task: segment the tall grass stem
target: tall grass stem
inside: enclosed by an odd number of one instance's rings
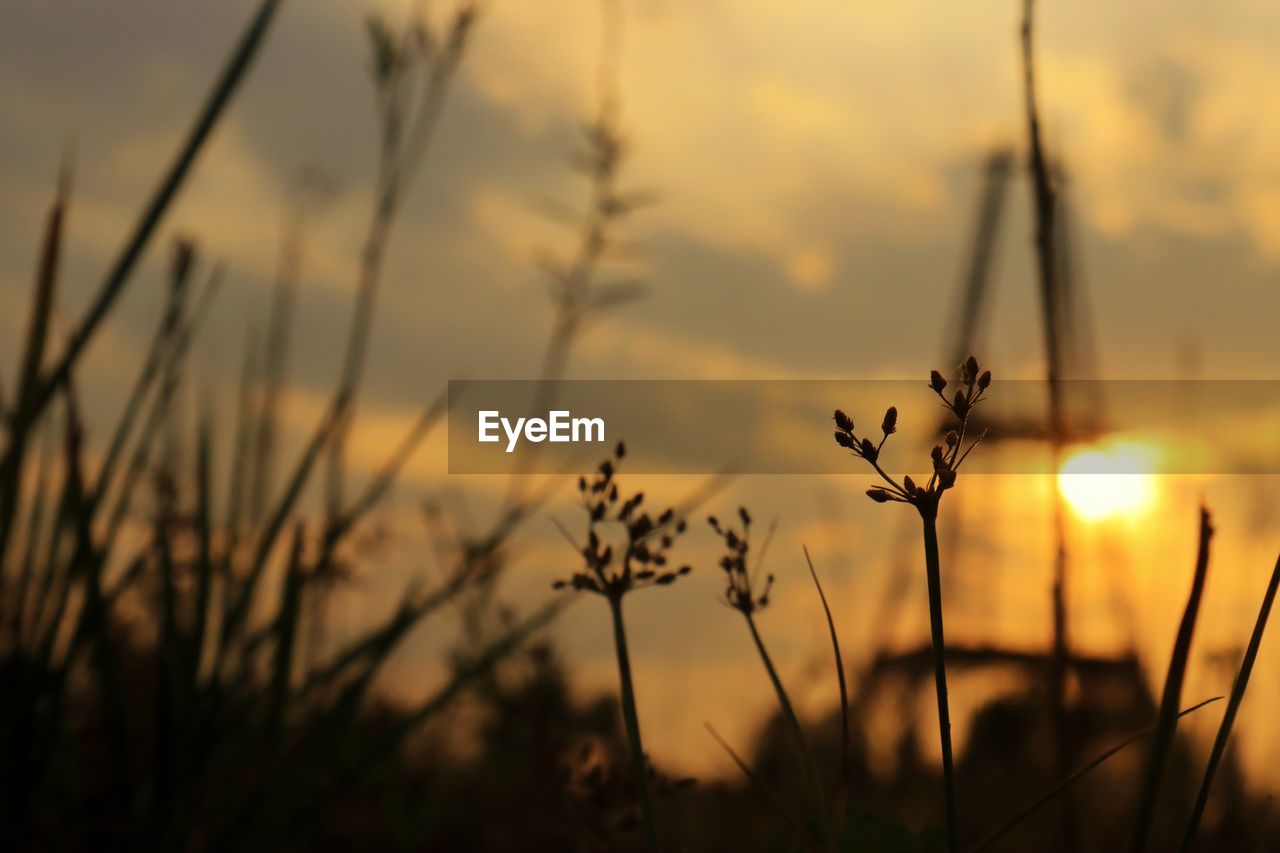
[[[809,749],[803,729],[775,666],[759,633],[753,617],[750,613],[745,613],[745,618],[750,630],[751,635],[775,692],[787,723],[802,759],[806,781],[814,800],[814,804],[824,836],[829,838],[827,827],[828,822],[822,789],[812,755]]]
[[[620,682],[620,688],[624,721],[631,759],[633,782],[640,800],[646,843],[651,853],[660,853],[661,847],[648,778],[646,759],[642,743],[622,608],[621,595],[609,595],[608,599],[610,604]]]
[[[1196,623],[1206,581],[1213,530],[1207,508],[1200,511],[1199,538],[1196,563],[1191,588],[1175,640],[1152,738],[1145,761],[1128,846],[1129,853],[1142,853],[1147,849],[1163,774],[1173,748],[1179,704]]]
[[[1205,772],[1180,849],[1185,853],[1190,850],[1204,812],[1216,773],[1223,755],[1248,684],[1280,582],[1280,558],[1278,558],[1262,601],[1251,637],[1243,657],[1229,697],[1227,706],[1213,745]]]
[[[936,519],[936,507],[931,510],[921,507],[931,632],[945,796],[948,848],[951,853],[957,853],[960,849],[955,791],[954,764],[946,673],[940,563]]]

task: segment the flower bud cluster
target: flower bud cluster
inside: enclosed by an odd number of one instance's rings
[[[767,606],[774,579],[772,573],[765,576],[763,589],[758,589],[748,568],[749,541],[752,519],[746,508],[742,506],[737,512],[742,525],[740,532],[731,526],[723,525],[714,515],[708,518],[709,526],[724,540],[725,552],[718,563],[725,574],[726,578],[725,603],[747,615]]]
[[[676,518],[675,509],[669,508],[654,516],[641,509],[645,496],[640,491],[627,498],[622,498],[615,477],[617,469],[625,455],[625,446],[619,442],[612,457],[601,463],[593,478],[579,477],[578,488],[588,519],[586,542],[579,548],[584,566],[569,578],[555,581],[552,588],[591,592],[618,598],[629,591],[646,586],[665,586],[690,573],[691,567],[669,568],[668,553],[677,537],[686,531],[686,521]],[[597,528],[604,524],[620,525],[625,530],[625,542],[615,551],[614,545],[604,544]]]
[[[984,399],[992,381],[991,371],[981,369],[975,357],[971,356],[960,367],[956,390],[948,397],[948,380],[937,370],[931,371],[929,385],[958,423],[931,452],[932,473],[925,483],[919,485],[909,474],[898,481],[885,472],[880,464],[881,451],[889,437],[897,431],[898,413],[896,407],[889,407],[881,421],[879,441],[857,435],[854,421],[842,410],[835,410],[833,418],[836,427],[834,435],[837,444],[869,463],[886,485],[871,487],[866,494],[877,503],[899,502],[912,504],[922,511],[932,511],[943,493],[955,485],[958,469],[974,446],[985,437],[985,431],[964,447],[969,419],[976,405]]]

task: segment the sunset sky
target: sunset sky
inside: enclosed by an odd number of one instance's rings
[[[627,0],[617,61],[622,123],[630,144],[622,183],[655,196],[625,227],[636,248],[608,276],[644,278],[649,295],[593,324],[570,358],[569,377],[604,379],[922,378],[942,361],[987,153],[1002,146],[1024,151],[1015,2],[896,2],[868,10],[843,0]],[[1254,0],[1218,3],[1083,0],[1045,3],[1038,24],[1045,140],[1065,171],[1079,278],[1086,291],[1101,378],[1278,378],[1280,308],[1280,5]],[[367,470],[450,377],[534,378],[553,321],[539,251],[568,251],[575,236],[548,213],[557,204],[581,207],[587,187],[569,161],[597,104],[602,14],[594,0],[488,0],[427,158],[392,238],[352,455]],[[132,224],[254,4],[245,1],[49,0],[4,4],[0,29],[0,365],[13,366],[41,231],[64,151],[75,165],[61,319],[73,325]],[[336,376],[370,200],[376,137],[364,18],[371,8],[402,16],[407,3],[303,0],[286,4],[254,69],[163,230],[194,235],[206,260],[228,263],[228,281],[193,356],[200,399],[232,401],[247,328],[262,330],[286,202],[302,169],[319,170],[333,187],[310,204],[288,418],[298,436],[314,422]],[[1080,638],[1105,649],[1123,634],[1109,600],[1117,583],[1135,608],[1143,652],[1164,656],[1192,566],[1195,504],[1205,497],[1218,512],[1221,550],[1205,618],[1209,647],[1242,643],[1277,542],[1276,477],[1155,479],[1153,496],[1131,514],[1092,523],[1077,518]],[[824,627],[799,554],[806,542],[830,577],[851,659],[868,651],[870,618],[898,546],[890,508],[863,499],[866,478],[757,477],[738,480],[701,510],[728,513],[741,502],[781,526],[771,554],[780,590],[763,622],[806,709],[833,699]],[[667,725],[652,749],[700,772],[725,773],[724,761],[701,729],[704,718],[741,741],[765,718],[770,692],[735,614],[717,605],[716,543],[699,521],[682,547],[704,568],[687,586],[637,597],[634,620],[643,715]],[[994,631],[1013,643],[1037,644],[1047,639],[1047,479],[978,477],[955,520],[996,511],[1003,526],[955,559],[996,573],[1001,592],[971,610],[956,575],[956,637]],[[981,359],[1003,379],[1042,375],[1027,185],[1021,167],[1010,187]],[[372,569],[340,609],[348,631],[413,576],[432,578],[416,509],[424,494],[462,493],[482,517],[505,486],[503,478],[448,478],[443,434],[417,454],[387,516],[400,541],[385,570]],[[113,414],[162,306],[167,254],[154,247],[81,377],[92,420]],[[554,629],[585,690],[614,686],[606,620],[598,601],[579,601]],[[521,605],[542,601],[572,555],[544,517],[524,531],[506,594]],[[433,672],[448,625],[415,641],[389,690],[412,693],[416,674]],[[698,488],[698,477],[646,477],[633,480],[667,504]],[[924,636],[923,583],[917,577],[896,642]],[[1263,655],[1255,711],[1280,700],[1274,653]],[[1188,691],[1222,693],[1230,679],[1203,662]],[[566,489],[547,511],[570,525],[581,521]],[[1257,740],[1251,766],[1267,765],[1280,743]],[[426,5],[437,21],[453,7],[440,0]]]

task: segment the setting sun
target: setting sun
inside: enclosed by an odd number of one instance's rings
[[[1096,521],[1124,515],[1135,515],[1145,510],[1152,502],[1155,492],[1152,470],[1152,453],[1148,447],[1128,443],[1079,450],[1069,455],[1062,465],[1058,477],[1058,488],[1076,515],[1087,521]]]

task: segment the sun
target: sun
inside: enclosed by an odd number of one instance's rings
[[[1153,453],[1146,446],[1130,443],[1118,443],[1100,447],[1082,449],[1071,453],[1062,463],[1057,479],[1059,490],[1075,514],[1086,521],[1098,521],[1124,516],[1138,515],[1150,507],[1155,495],[1155,485],[1153,475]]]

